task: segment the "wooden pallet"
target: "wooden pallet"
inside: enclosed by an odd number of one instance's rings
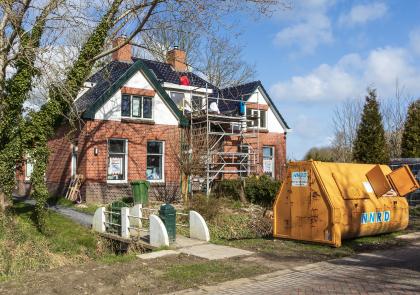
[[[80,189],[81,186],[83,182],[84,177],[80,174],[77,174],[71,179],[69,187],[66,194],[65,198],[70,200],[72,201],[81,200]]]

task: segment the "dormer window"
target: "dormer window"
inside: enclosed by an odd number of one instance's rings
[[[267,111],[265,110],[251,109],[247,108],[246,111],[246,116],[249,121],[247,122],[247,126],[256,128],[258,127],[263,129],[267,128],[267,116],[266,118]]]
[[[151,119],[153,118],[153,108],[152,97],[144,96],[139,96],[123,94],[121,101],[121,116],[130,118]]]

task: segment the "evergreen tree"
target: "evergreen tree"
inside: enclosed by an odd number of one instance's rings
[[[379,104],[377,100],[376,89],[368,89],[368,93],[360,122],[358,126],[356,138],[354,142],[353,155],[353,161],[361,163],[389,163],[389,155],[385,137],[385,134],[379,109]]]
[[[409,108],[408,108],[406,120],[404,125],[404,129],[402,137],[401,148],[401,157],[408,158],[420,158],[420,99],[417,100],[410,104]]]

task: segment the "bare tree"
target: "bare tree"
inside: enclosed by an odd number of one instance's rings
[[[406,95],[404,95],[404,88],[399,87],[399,83],[397,80],[395,90],[395,97],[387,99],[383,99],[381,102],[381,111],[383,119],[384,126],[387,143],[390,148],[390,158],[396,158],[400,157],[401,153],[401,142],[407,110],[407,106],[413,101],[413,98]]]
[[[156,29],[152,31],[147,31],[142,34],[141,38],[148,50],[143,50],[139,53],[144,57],[150,57],[161,62],[166,62],[166,54],[175,46],[177,46],[186,52],[186,64],[192,67],[199,62],[199,52],[202,36],[198,31],[194,30],[192,22],[181,21],[173,24],[169,24],[159,20],[156,25]]]
[[[361,114],[363,107],[361,100],[353,99],[347,99],[340,105],[334,110],[332,121],[334,130],[334,138],[332,142],[332,146],[334,157],[338,162],[351,162],[352,158],[352,153],[353,143],[356,137],[357,127],[359,123]]]
[[[154,59],[162,62],[166,62],[166,53],[176,45],[185,51],[187,59],[186,62],[192,71],[206,78],[209,82],[217,87],[228,87],[251,81],[256,76],[255,66],[250,64],[242,58],[242,49],[241,45],[234,45],[235,39],[221,36],[214,34],[202,34],[198,31],[191,22],[186,20],[172,25],[171,26],[167,23],[157,23],[158,29],[151,31],[146,31],[142,36],[145,45],[150,56]]]
[[[207,135],[206,126],[202,126],[186,127],[176,131],[174,135],[179,137],[179,141],[176,140],[168,142],[169,152],[174,156],[177,161],[177,166],[180,170],[182,183],[181,190],[182,197],[185,204],[189,202],[188,195],[189,191],[188,184],[191,184],[193,177],[204,178],[206,175],[206,167],[208,159],[208,147],[220,148],[223,146],[219,136],[211,135]]]
[[[204,52],[204,63],[199,66],[200,71],[205,75],[212,84],[218,87],[227,87],[234,86],[251,81],[256,75],[255,65],[248,64],[242,57],[242,50],[240,45],[232,45],[228,37],[224,37],[219,40],[207,42],[205,51]]]

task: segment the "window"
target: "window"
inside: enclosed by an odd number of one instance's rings
[[[266,125],[266,111],[262,110],[260,110],[260,128],[264,128],[268,127]]]
[[[132,96],[123,94],[121,100],[121,116],[124,117],[140,118],[147,119],[153,119],[153,114],[152,107],[153,109],[152,97],[140,96]]]
[[[77,173],[77,146],[72,145],[74,146],[72,146],[71,163],[71,176],[74,177]]]
[[[164,142],[160,141],[149,141],[147,144],[147,167],[146,174],[147,180],[152,181],[164,181]]]
[[[197,96],[193,95],[191,100],[192,110],[194,111],[201,110],[203,107],[203,97],[201,96]]]
[[[266,115],[267,111],[264,110],[250,109],[247,108],[246,112],[247,118],[248,120],[252,120],[253,121],[248,121],[247,124],[248,127],[252,127],[267,128],[267,119]]]
[[[264,174],[269,175],[267,176],[275,177],[274,170],[275,159],[274,156],[274,147],[263,146],[263,170]]]
[[[116,182],[125,182],[127,179],[127,140],[123,139],[109,139],[108,142],[108,167],[107,180],[111,182],[115,181]]]
[[[171,90],[170,94],[171,98],[179,108],[181,106],[183,105],[183,101],[185,96],[184,93],[180,92],[172,92]]]
[[[121,116],[128,117],[130,116],[130,100],[130,96],[126,95],[122,95],[121,108]]]
[[[142,118],[142,112],[141,97],[132,96],[132,117]]]
[[[29,181],[31,177],[33,170],[33,162],[29,159],[27,159],[25,163],[25,181]]]

